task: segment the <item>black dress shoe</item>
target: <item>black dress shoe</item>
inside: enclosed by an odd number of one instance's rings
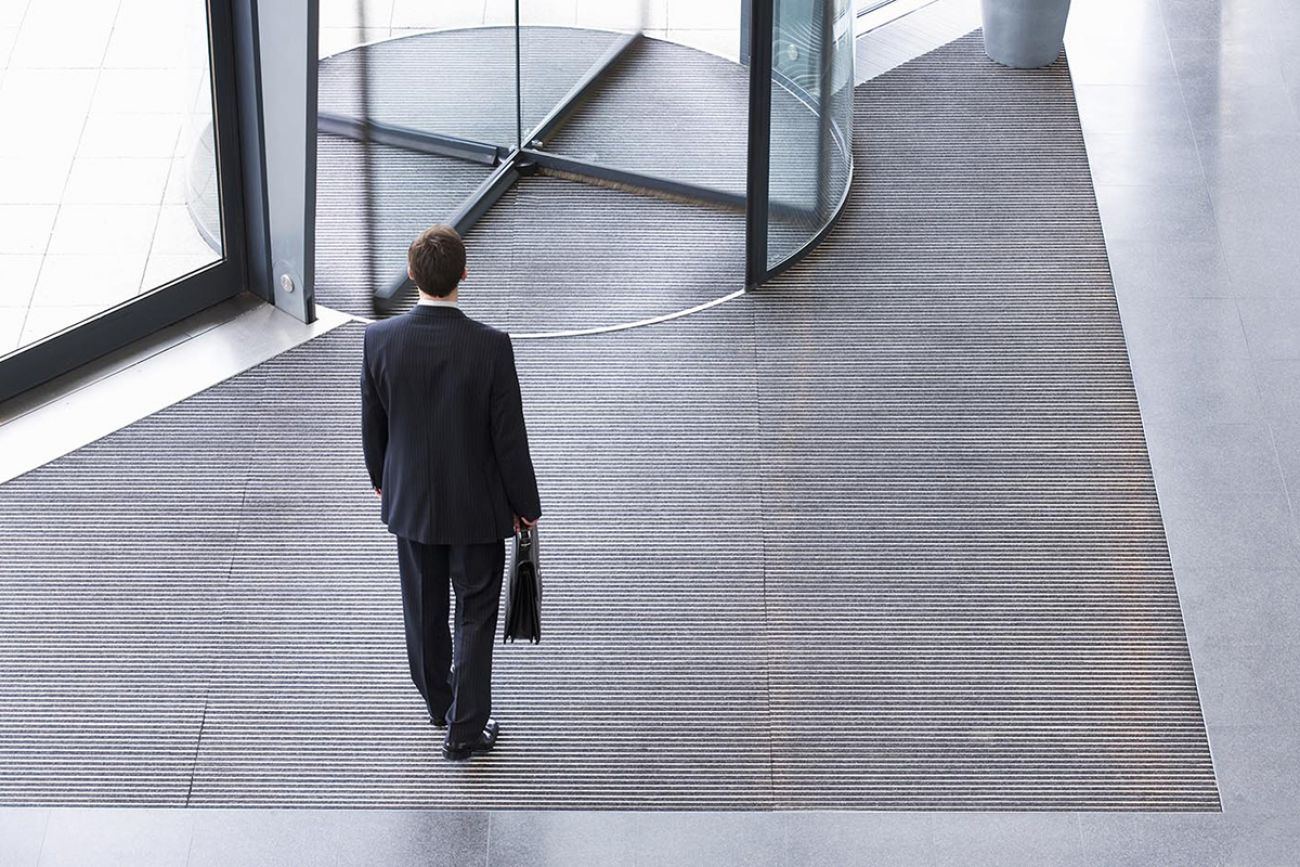
[[[454,761],[462,761],[467,760],[477,753],[485,753],[492,750],[496,742],[499,732],[499,726],[495,720],[489,719],[484,729],[477,738],[465,743],[445,741],[443,747],[443,754],[446,759]]]
[[[431,711],[429,711],[429,719],[433,726],[438,729],[445,729],[447,726],[447,721],[445,715],[437,716]]]

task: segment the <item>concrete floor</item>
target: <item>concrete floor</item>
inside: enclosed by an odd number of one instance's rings
[[[1095,0],[1075,5],[1067,42],[1123,320],[1224,806],[1222,814],[734,813],[450,813],[361,811],[0,810],[0,855],[5,865],[114,864],[639,864],[1291,864],[1300,843],[1300,738],[1297,734],[1300,592],[1300,301],[1300,8],[1286,0]]]

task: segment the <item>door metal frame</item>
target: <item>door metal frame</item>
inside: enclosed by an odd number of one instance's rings
[[[819,245],[838,223],[845,209],[855,170],[851,143],[831,111],[831,84],[835,58],[831,52],[834,24],[830,15],[834,0],[821,0],[820,39],[824,50],[818,60],[823,82],[817,97],[774,67],[775,9],[778,0],[749,0],[752,26],[750,48],[750,107],[747,222],[746,278],[747,288],[753,289],[793,266]],[[770,170],[771,102],[773,81],[804,104],[819,120],[816,158],[819,181],[828,175],[832,146],[839,149],[846,163],[845,185],[824,224],[798,248],[775,264],[768,264],[768,227],[771,214],[809,214],[807,210],[787,203],[773,202],[770,195]],[[848,88],[853,88],[853,36],[850,28]],[[816,213],[819,217],[828,202],[824,188],[818,188]]]
[[[243,187],[248,227],[246,283],[251,291],[303,322],[315,320],[314,289],[316,190],[319,0],[226,0],[234,9],[237,88],[240,140],[244,160]]]
[[[746,204],[746,246],[745,287],[752,290],[767,278],[769,202],[773,31],[774,25],[774,0],[750,0],[749,90]]]

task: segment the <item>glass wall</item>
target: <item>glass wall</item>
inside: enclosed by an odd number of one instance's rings
[[[144,296],[188,274],[223,260],[223,231],[216,156],[212,135],[213,95],[210,72],[208,10],[204,0],[23,0],[0,3],[0,117],[5,118],[5,133],[0,138],[0,357]]]
[[[767,233],[767,267],[774,270],[817,237],[838,212],[851,177],[853,64],[852,13],[850,0],[774,0]]]

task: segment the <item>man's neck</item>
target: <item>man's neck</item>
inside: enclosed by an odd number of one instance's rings
[[[442,297],[431,295],[419,289],[419,302],[425,304],[435,304],[439,305],[448,304],[454,304],[458,303],[458,290],[454,290],[446,296]]]

